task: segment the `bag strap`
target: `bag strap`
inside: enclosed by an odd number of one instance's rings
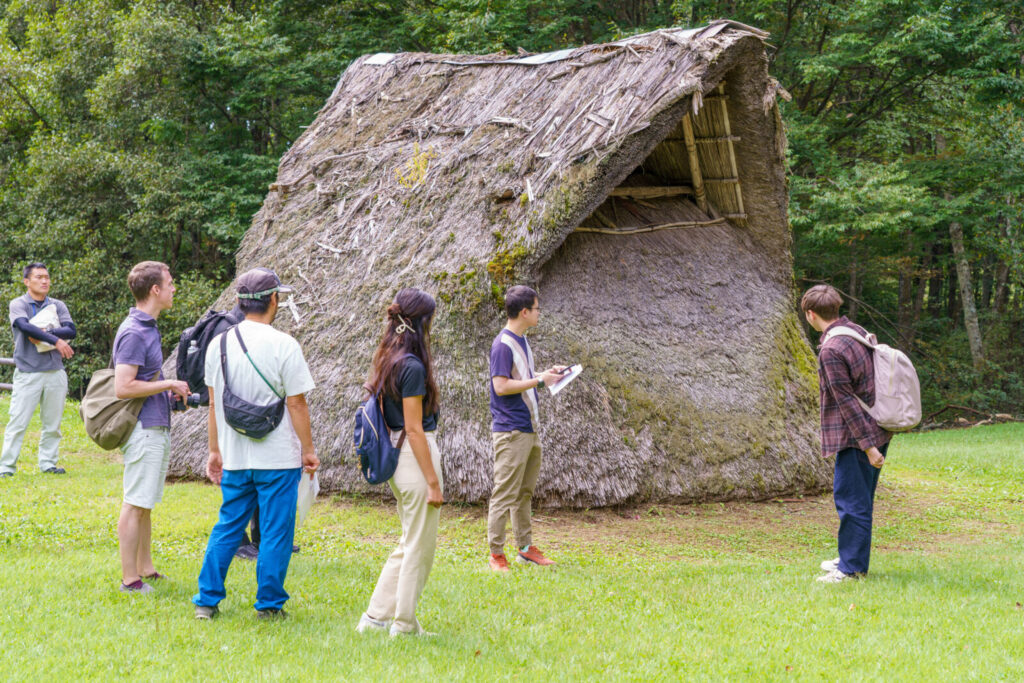
[[[840,326],[831,329],[828,333],[823,343],[828,341],[836,336],[843,336],[853,338],[868,348],[873,349],[877,345],[869,339],[861,335],[851,328],[844,326]]]
[[[284,398],[274,387],[258,368],[251,357],[240,334],[238,325],[235,325],[233,329],[244,354],[258,374],[279,400],[283,400]],[[225,357],[226,355],[222,349],[222,363],[225,362]],[[225,366],[225,384],[226,382],[226,364]]]
[[[383,392],[378,392],[377,397],[378,404],[382,417],[385,416],[383,401]],[[406,430],[404,426],[403,425],[396,448],[401,449],[406,437]],[[383,421],[385,429],[388,433],[389,443],[391,436],[391,429],[387,424],[386,417]]]

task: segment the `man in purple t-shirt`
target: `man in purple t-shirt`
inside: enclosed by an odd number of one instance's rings
[[[538,433],[538,389],[558,381],[565,366],[555,366],[537,375],[534,369],[534,359],[524,333],[539,323],[540,309],[537,293],[529,287],[518,285],[510,288],[505,295],[505,307],[508,320],[506,325],[493,341],[490,354],[490,408],[492,416],[492,440],[495,452],[494,471],[494,486],[490,500],[488,519],[489,565],[495,571],[509,571],[509,566],[504,551],[506,524],[511,516],[519,561],[541,565],[553,565],[532,542],[531,503],[541,464],[541,449]]]
[[[135,265],[128,277],[128,283],[136,303],[120,326],[114,340],[115,394],[120,399],[145,398],[136,426],[124,447],[124,495],[118,523],[119,548],[122,568],[121,592],[148,593],[154,589],[142,579],[155,580],[165,578],[154,567],[151,555],[151,510],[161,499],[169,461],[170,393],[184,399],[190,394],[185,381],[164,379],[161,370],[163,360],[160,335],[155,322],[161,312],[172,307],[175,286],[167,265],[159,262],[147,261]]]

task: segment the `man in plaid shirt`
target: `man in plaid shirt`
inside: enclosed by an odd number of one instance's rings
[[[867,337],[865,330],[838,313],[843,300],[832,286],[818,285],[808,290],[801,299],[801,307],[808,323],[823,336],[819,356],[819,373],[822,453],[825,458],[835,454],[834,499],[840,522],[838,536],[839,558],[821,563],[824,574],[817,579],[826,583],[836,583],[866,574],[869,566],[874,494],[891,435],[877,424],[857,399],[870,407],[875,401],[874,370],[871,350],[852,338],[844,336],[827,337],[829,330],[843,325]]]

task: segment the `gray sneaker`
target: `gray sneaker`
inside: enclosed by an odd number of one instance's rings
[[[61,475],[65,474],[66,470],[64,468],[53,466],[46,469],[42,470],[43,473]]]
[[[211,620],[219,614],[219,610],[218,606],[213,606],[195,605],[195,619],[200,620]]]
[[[0,472],[0,478],[4,478],[13,477],[15,473],[11,472]]]
[[[154,591],[153,587],[139,579],[131,584],[120,583],[119,588],[120,592],[129,593],[147,594]]]
[[[820,565],[821,570],[825,572],[831,572],[838,569],[840,559],[837,557],[836,559],[823,561]]]

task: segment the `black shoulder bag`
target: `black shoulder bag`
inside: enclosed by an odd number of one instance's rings
[[[254,439],[262,439],[279,426],[284,414],[285,400],[270,383],[251,359],[237,326],[232,327],[243,352],[259,375],[279,400],[267,405],[256,405],[234,394],[229,387],[226,357],[226,338],[230,332],[221,335],[220,349],[222,372],[224,384],[222,400],[219,409],[223,411],[224,417],[228,425],[241,434]]]

